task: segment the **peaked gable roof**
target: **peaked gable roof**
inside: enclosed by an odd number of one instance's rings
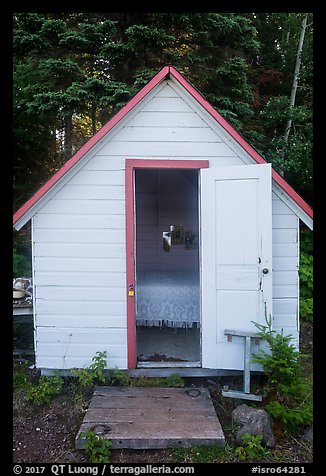
[[[174,66],[166,65],[117,113],[90,139],[74,155],[24,204],[17,210],[13,217],[13,225],[18,230],[37,212],[37,206],[44,195],[68,173],[81,159],[139,103],[151,90],[163,80],[172,77],[203,107],[209,115],[219,123],[229,134],[247,153],[257,164],[265,164],[266,160],[217,112],[214,108],[181,74]],[[290,197],[303,213],[301,217],[309,227],[309,223],[313,218],[313,211],[309,204],[303,200],[297,192],[284,180],[282,176],[272,169],[272,178],[285,193]],[[308,219],[308,223],[304,218],[306,215]]]

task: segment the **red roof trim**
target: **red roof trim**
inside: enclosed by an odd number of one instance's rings
[[[154,87],[170,73],[189,93],[240,145],[257,163],[266,163],[265,159],[258,154],[245,140],[209,103],[173,66],[165,66],[106,124],[70,159],[13,215],[14,226],[20,218],[34,206],[39,199],[47,192],[98,142],[146,96]],[[313,210],[276,171],[272,170],[272,176],[275,182],[297,203],[300,208],[306,212],[309,217],[313,218]]]
[[[15,225],[20,218],[49,190],[91,149],[98,142],[122,119],[162,80],[169,74],[169,66],[165,66],[116,114],[88,141],[79,149],[77,153],[68,160],[44,185],[13,215],[13,224]]]
[[[267,161],[234,129],[213,107],[175,68],[171,66],[170,69],[170,73],[197,101],[240,145],[258,164],[263,164]],[[309,217],[313,218],[313,210],[283,178],[272,168],[272,177],[277,184],[306,212]]]

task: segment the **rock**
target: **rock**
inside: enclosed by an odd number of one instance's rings
[[[239,424],[243,425],[248,422],[254,413],[255,413],[256,409],[245,404],[242,404],[235,408],[232,413],[232,418],[233,422]]]
[[[262,435],[262,444],[269,448],[274,448],[275,444],[275,439],[273,433],[271,420],[268,414],[265,410],[253,408],[244,404],[237,407],[232,413],[232,419],[235,423],[243,425],[237,433],[236,438],[237,445],[243,445],[242,436],[243,434],[248,433],[254,436],[258,435]]]

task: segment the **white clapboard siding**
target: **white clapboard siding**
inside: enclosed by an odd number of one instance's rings
[[[61,369],[69,371],[69,369],[76,368],[84,368],[88,367],[93,363],[92,360],[93,355],[88,355],[91,353],[85,351],[81,357],[76,356],[72,357],[67,356],[63,359],[62,357],[58,356],[51,357],[43,354],[37,350],[36,355],[35,363],[37,368],[42,369],[42,373],[45,375],[50,374],[52,369]],[[119,355],[119,356],[110,357],[109,366],[111,368],[127,369],[127,358]]]
[[[298,255],[298,247],[297,243],[273,243],[273,256],[277,257],[281,257],[283,256],[287,257],[296,256]]]
[[[56,214],[79,214],[108,214],[112,215],[114,214],[123,215],[125,211],[125,200],[77,200],[73,199],[69,200],[63,200],[54,198],[48,202],[40,209],[39,213]]]
[[[54,243],[50,245],[46,243],[35,243],[34,250],[34,257],[78,257],[82,258],[86,257],[91,258],[99,258],[104,257],[121,258],[125,257],[126,252],[125,245],[115,244],[104,244],[100,243],[95,245],[92,243]]]
[[[293,322],[295,322],[296,316],[295,314],[288,314],[284,313],[286,314],[278,314],[274,316],[273,323],[273,328],[293,328]]]
[[[125,215],[114,215],[100,214],[96,213],[91,215],[89,214],[48,214],[44,213],[40,214],[38,213],[34,218],[34,229],[46,228],[59,229],[125,229]]]
[[[87,165],[87,171],[85,167],[84,170],[85,174],[89,170],[96,171],[94,172],[100,171],[101,173],[111,167],[110,162],[111,159],[117,160],[117,156],[112,157],[108,156],[96,156],[93,161],[89,162]],[[210,166],[228,166],[243,165],[244,163],[241,159],[234,154],[233,156],[227,156],[209,157]],[[174,155],[166,156],[160,153],[161,151],[160,149],[157,155],[148,157],[152,160],[171,160],[175,159]],[[177,157],[178,160],[201,159],[208,159],[202,154],[197,155],[199,156],[193,157],[189,157],[188,155],[182,156]],[[96,181],[104,185],[104,181],[100,176],[97,178],[91,177],[92,182]],[[136,156],[133,154],[128,157],[137,158],[141,158],[144,156],[140,155]],[[118,158],[125,161],[126,157],[122,156]],[[79,177],[78,182],[85,179]],[[188,152],[184,150],[185,154]]]
[[[121,316],[117,315],[97,315],[93,314],[87,315],[83,315],[47,314],[37,314],[38,327],[64,327],[68,321],[69,323],[69,328],[94,328],[94,326],[101,328],[126,328],[126,316],[122,315]]]
[[[74,185],[69,183],[59,191],[56,195],[56,199],[71,200],[69,199],[96,200],[125,200],[125,189],[123,185],[113,185],[109,186],[105,185]]]
[[[68,328],[64,327],[56,329],[54,328],[45,328],[41,327],[37,332],[37,342],[41,341],[49,345],[53,342],[56,342],[64,344],[74,344],[76,341],[81,344],[88,345],[96,343],[99,345],[120,345],[126,336],[126,329],[116,329],[112,330],[108,329],[102,330],[94,325],[94,329],[90,331],[88,328],[81,328],[72,330]],[[96,339],[92,338],[96,335]]]
[[[275,300],[273,304],[273,310],[275,315],[283,315],[287,314],[296,315],[297,311],[297,303],[295,299],[287,298],[283,299],[275,299]]]
[[[98,271],[93,273],[89,271],[77,272],[66,271],[63,273],[59,271],[41,271],[39,270],[35,277],[35,282],[36,286],[84,286],[93,287],[102,286],[111,287],[113,286],[124,287],[126,282],[126,277],[124,273],[102,272]]]
[[[102,157],[102,161],[106,163],[106,169],[102,170],[100,174],[95,170],[94,171],[90,168],[84,168],[80,171],[71,179],[70,184],[73,185],[103,185],[107,186],[111,185],[116,186],[124,186],[125,182],[125,171],[119,171],[121,170],[113,171],[111,169],[111,162],[110,157],[104,156],[106,157]],[[94,160],[96,161],[96,157]]]
[[[38,299],[37,302],[37,314],[52,314],[55,312],[56,314],[73,315],[89,315],[93,313],[96,315],[126,315],[126,301],[110,301],[110,303],[101,300],[96,302],[92,301],[65,301]],[[70,323],[67,321],[66,326]]]
[[[274,192],[272,198],[273,222],[273,329],[277,332],[282,332],[286,335],[292,334],[294,338],[293,344],[298,348],[298,294],[299,286],[298,263],[298,218],[289,208]]]
[[[133,142],[141,142],[166,141],[175,143],[176,142],[191,142],[189,143],[198,142],[202,143],[205,142],[222,142],[222,140],[210,127],[189,127],[185,128],[177,127],[140,127],[130,126],[128,127],[124,127],[117,135],[113,137],[112,142],[122,141]]]
[[[118,244],[125,244],[125,230],[101,229],[87,229],[79,228],[63,230],[58,230],[50,228],[40,228],[34,230],[34,240],[40,243],[95,243]]]
[[[65,301],[78,300],[81,304],[86,301],[98,301],[100,300],[109,304],[112,300],[119,300],[124,301],[126,290],[125,286],[121,287],[111,286],[113,287],[98,286],[94,287],[84,286],[41,286],[39,285],[36,290],[36,299]]]
[[[278,228],[273,230],[273,243],[297,243],[298,236],[297,235],[297,229],[295,228],[286,228],[284,229]]]
[[[273,288],[273,297],[274,299],[281,298],[281,299],[286,298],[295,298],[296,300],[298,293],[298,286],[299,285],[295,284],[275,285],[274,283]]]
[[[82,257],[61,257],[60,260],[56,257],[51,256],[41,257],[35,256],[34,260],[34,264],[36,272],[41,271],[59,271],[63,273],[66,272],[113,272],[111,273],[120,272],[125,272],[126,268],[125,257],[118,258],[116,257],[109,258],[103,257],[98,258],[96,257],[88,258],[84,256]]]
[[[140,111],[127,122],[126,126],[149,127],[200,127],[207,128],[207,123],[200,117],[194,112],[152,112]]]
[[[289,257],[284,256],[282,257],[273,257],[273,271],[285,271],[289,270],[298,269],[298,258],[297,256],[293,256]]]
[[[278,285],[284,285],[291,284],[298,285],[299,281],[299,276],[297,271],[295,270],[278,270],[273,272],[273,284]]]
[[[272,202],[272,207],[273,213],[277,214],[278,215],[292,215],[293,213],[286,204],[279,199],[273,199]]]
[[[173,97],[179,97],[178,93],[168,84],[167,84],[159,90],[156,94],[155,97],[168,97],[166,98]]]
[[[62,363],[58,368],[69,368],[67,365],[67,359],[76,359],[85,361],[90,360],[89,364],[98,351],[107,351],[107,368],[114,367],[117,361],[122,362],[126,360],[126,330],[122,329],[82,328],[76,329],[70,328],[55,328],[41,327],[37,329],[36,340],[36,344],[37,354],[42,356],[44,362],[47,358],[58,359],[57,361]]]
[[[166,112],[193,112],[193,109],[180,97],[167,97],[163,98],[159,97],[154,97],[152,100],[141,106],[140,111],[145,111],[149,112],[153,111]]]
[[[273,214],[273,229],[282,228],[292,228],[296,229],[298,225],[298,218],[293,212],[292,214],[286,215],[285,214],[281,215],[277,214]]]
[[[234,156],[235,152],[226,144],[223,142],[211,142],[207,143],[203,142],[195,142],[191,143],[183,142],[166,142],[162,141],[146,142],[133,142],[117,141],[106,144],[98,153],[97,156],[106,156],[106,161],[108,155],[120,155],[132,157],[142,157],[169,156],[177,158],[178,157],[214,157],[219,156],[223,157]]]

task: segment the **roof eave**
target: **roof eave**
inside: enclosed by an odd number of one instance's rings
[[[263,164],[267,162],[213,107],[181,74],[177,69],[169,65],[164,67],[106,124],[70,159],[14,214],[13,219],[14,229],[19,230],[36,212],[45,194],[63,179],[66,173],[74,167],[86,153],[106,135],[117,124],[159,83],[170,76],[183,86],[192,97],[207,111],[254,160],[257,164]],[[295,191],[276,171],[272,169],[272,178],[284,192],[288,195],[295,205],[296,209],[296,213],[308,227],[312,229],[313,211],[309,204],[304,201]]]
[[[13,226],[17,231],[23,227],[30,219],[34,215],[35,206],[46,193],[70,170],[79,162],[81,158],[110,131],[159,83],[168,77],[170,70],[170,66],[165,66],[137,93],[129,100],[127,104],[120,109],[112,118],[79,149],[77,153],[68,160],[42,187],[26,202],[17,210],[13,216]]]

